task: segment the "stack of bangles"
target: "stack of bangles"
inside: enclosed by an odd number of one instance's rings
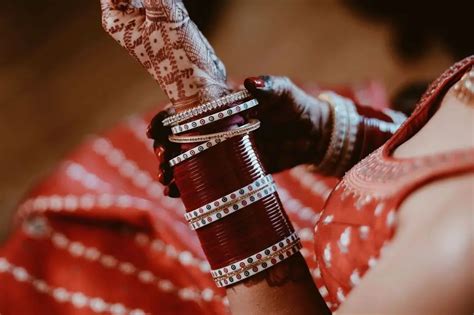
[[[342,97],[335,93],[331,92],[323,92],[317,97],[321,100],[329,104],[332,112],[332,130],[329,145],[323,158],[315,167],[318,172],[323,174],[338,175],[342,175],[346,169],[349,163],[353,153],[360,122],[361,119],[352,100]]]
[[[317,164],[311,167],[320,174],[335,176],[342,176],[353,162],[355,151],[358,148],[367,146],[373,148],[366,151],[371,152],[383,143],[383,139],[388,139],[399,127],[406,118],[403,114],[391,111],[387,109],[375,115],[370,113],[364,114],[365,109],[361,106],[356,106],[352,100],[341,96],[333,92],[328,91],[317,95],[320,100],[326,102],[331,110],[332,122],[332,129],[329,141],[329,144],[323,157]],[[361,143],[357,147],[356,143]]]
[[[258,106],[258,101],[252,98],[248,91],[244,90],[231,94],[219,99],[187,110],[167,118],[162,122],[164,126],[171,126],[172,135],[168,137],[171,142],[183,144],[197,143],[197,145],[173,158],[168,163],[173,167],[229,139],[240,136],[245,136],[261,127],[257,119],[251,119],[245,124],[234,129],[221,132],[188,136],[179,134],[190,131],[241,113]],[[276,186],[271,175],[263,175],[252,182],[212,201],[186,213],[185,217],[191,228],[199,233],[202,228],[213,224],[231,215],[235,216],[241,210],[271,195],[276,193]],[[301,248],[300,240],[292,228],[286,232],[285,237],[274,243],[243,259],[235,259],[229,264],[211,270],[211,274],[218,287],[223,287],[237,283],[271,267],[299,252]],[[212,114],[202,117],[206,112],[213,112]],[[281,213],[282,218],[287,217]]]
[[[233,163],[238,164],[241,172],[249,165],[250,182],[237,189],[248,180],[234,181],[233,188],[222,186],[220,192],[198,202],[190,202],[188,212],[184,215],[192,230],[196,230],[213,269],[211,273],[218,287],[231,285],[265,270],[297,253],[301,249],[301,244],[279,202],[274,181],[270,175],[265,175],[263,169],[259,169],[259,163],[248,134],[260,128],[260,121],[251,118],[247,123],[236,128],[221,132],[195,135],[180,135],[244,112],[258,106],[258,101],[252,98],[249,92],[244,90],[184,111],[163,120],[163,125],[171,127],[172,135],[168,137],[171,142],[183,144],[197,144],[169,161],[170,167],[176,167],[181,179],[195,173],[192,180],[183,181],[185,187],[212,190],[215,184],[201,179],[207,176],[214,178],[222,178],[208,170],[200,172],[202,166],[212,164],[212,159],[200,164],[195,160],[191,161],[195,156],[230,139],[236,139],[227,148],[236,154],[231,163],[219,163],[221,168],[233,167]],[[395,119],[389,114],[360,116],[359,110],[364,111],[363,107],[357,107],[351,100],[330,92],[324,92],[317,97],[329,105],[331,112],[332,126],[328,136],[328,146],[324,155],[313,167],[320,173],[330,175],[342,175],[350,166],[354,157],[358,138],[366,141],[370,148],[372,139],[375,145],[395,131],[403,119]],[[252,245],[242,244],[240,253],[233,251],[235,233],[245,233],[245,240]],[[190,168],[179,169],[186,160]]]

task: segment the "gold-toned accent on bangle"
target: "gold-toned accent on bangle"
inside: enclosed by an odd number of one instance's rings
[[[467,104],[467,105],[474,106],[474,66],[469,70],[471,71],[466,72],[460,80],[454,85],[452,90],[455,97],[461,101]]]
[[[215,133],[197,136],[179,136],[173,135],[169,136],[169,141],[176,143],[193,143],[209,141],[213,139],[220,138],[228,138],[241,135],[247,134],[253,131],[258,129],[260,126],[260,121],[254,119],[250,119],[248,123],[235,129],[230,130],[222,132]]]

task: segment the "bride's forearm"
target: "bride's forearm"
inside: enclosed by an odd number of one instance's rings
[[[312,279],[304,259],[299,252],[292,257],[280,263],[269,269],[258,274],[227,289],[227,294],[230,304],[230,308],[233,315],[242,315],[253,314],[257,315],[270,314],[280,315],[287,314],[295,315],[304,314],[331,314],[319,293]]]

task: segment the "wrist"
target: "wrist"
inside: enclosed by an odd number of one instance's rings
[[[299,252],[292,257],[257,275],[227,289],[227,296],[229,300],[230,309],[232,314],[311,314],[315,313],[320,314],[328,314],[330,313],[322,297],[320,296],[303,257]],[[263,304],[262,301],[269,301]]]
[[[320,123],[322,124],[319,142],[320,147],[318,153],[313,161],[313,166],[316,171],[322,174],[333,176],[340,176],[348,169],[354,150],[360,122],[361,118],[358,113],[355,104],[349,99],[340,96],[332,92],[326,92],[320,94],[318,98],[321,102],[325,103],[330,113],[330,118]]]

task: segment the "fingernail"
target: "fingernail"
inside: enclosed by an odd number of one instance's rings
[[[159,172],[157,177],[158,181],[162,183],[164,178],[164,174],[161,172]]]
[[[164,148],[161,146],[157,146],[159,147],[156,147],[154,151],[155,151],[155,154],[158,159],[161,160],[164,152]]]
[[[252,90],[253,89],[261,89],[265,87],[265,81],[258,77],[249,77],[251,78],[247,78],[244,82],[244,86],[248,89]]]
[[[265,81],[258,77],[251,77],[253,78],[249,78],[253,81],[254,86],[258,88],[261,88],[265,86]]]

